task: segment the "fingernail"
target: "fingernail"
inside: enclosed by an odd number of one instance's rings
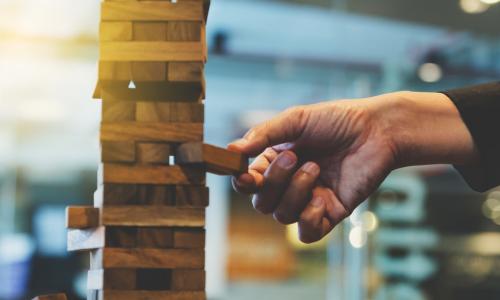
[[[249,142],[245,139],[238,139],[238,140],[231,142],[230,145],[234,145],[243,147],[247,145],[248,143]]]
[[[317,164],[312,162],[307,162],[307,163],[303,165],[301,169],[302,171],[311,175],[315,177],[316,176],[319,174],[320,170]]]
[[[316,197],[315,196],[311,202],[310,202],[312,206],[317,208],[322,206],[323,204],[323,198],[319,196]]]
[[[296,160],[294,159],[296,158],[291,155],[285,152],[280,155],[279,155],[277,159],[276,164],[282,168],[287,169],[288,169],[292,168],[295,164]]]

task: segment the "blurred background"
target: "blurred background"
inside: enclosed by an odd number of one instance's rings
[[[213,0],[208,24],[209,62],[207,66],[206,137],[209,142],[223,145],[241,135],[251,126],[290,106],[334,99],[362,97],[398,90],[433,91],[500,79],[500,0],[295,0]],[[394,299],[421,300],[500,299],[500,191],[478,194],[471,191],[450,166],[434,166],[399,170],[392,174],[375,194],[346,221],[321,242],[307,246],[298,241],[294,226],[284,227],[253,211],[249,199],[232,193],[228,178],[210,177],[211,205],[208,211],[207,264],[208,279],[207,288],[210,299],[288,299],[377,300]],[[91,99],[97,73],[99,1],[33,0],[0,0],[0,300],[26,299],[36,294],[61,291],[83,300],[85,293],[85,270],[88,258],[86,254],[68,254],[65,249],[64,207],[70,204],[89,204],[95,187],[99,148],[98,142],[99,102]]]

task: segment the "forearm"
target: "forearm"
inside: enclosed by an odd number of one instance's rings
[[[411,165],[440,164],[472,165],[478,162],[479,155],[473,139],[454,104],[446,95],[439,93],[400,92],[381,96],[377,114],[384,122],[386,129],[392,137],[396,146],[397,168]]]

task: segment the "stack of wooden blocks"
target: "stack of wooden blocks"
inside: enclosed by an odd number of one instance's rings
[[[88,273],[88,299],[121,300],[149,299],[196,300],[205,299],[205,210],[208,203],[208,189],[205,185],[205,176],[207,171],[219,174],[234,174],[248,170],[248,160],[239,154],[203,143],[204,99],[204,66],[206,59],[205,25],[209,2],[202,0],[153,1],[107,0],[102,2],[101,13],[99,79],[95,96],[102,99],[102,121],[100,131],[102,162],[98,176],[98,187],[94,197],[94,205],[87,207],[69,207],[67,211],[68,251],[90,251],[90,269]]]

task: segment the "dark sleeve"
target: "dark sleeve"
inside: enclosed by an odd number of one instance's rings
[[[470,132],[478,149],[480,157],[480,161],[478,165],[472,166],[455,166],[470,186],[477,191],[485,191],[496,186],[500,185],[500,82],[495,82],[471,87],[451,90],[443,92],[452,100],[458,109],[463,120]]]

